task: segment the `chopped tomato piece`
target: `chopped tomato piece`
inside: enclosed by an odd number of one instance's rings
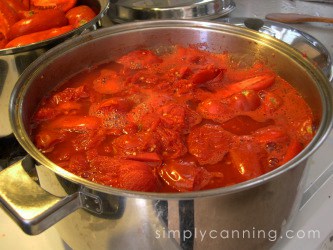
[[[207,119],[211,119],[220,123],[222,123],[238,115],[243,114],[248,111],[253,111],[260,107],[261,102],[258,95],[255,91],[247,90],[235,94],[227,98],[221,99],[209,98],[199,103],[198,107],[198,111],[203,117]]]
[[[171,160],[166,162],[161,168],[159,172],[160,177],[170,186],[175,189],[181,192],[185,192],[199,190],[203,189],[210,181],[213,177],[213,175],[203,168],[196,165],[195,161],[188,161],[181,159],[177,160]],[[220,174],[220,177],[223,178],[223,174]]]
[[[105,94],[114,94],[120,92],[124,88],[122,80],[116,72],[111,70],[107,70],[103,69],[101,72],[100,76],[96,79],[94,80],[93,84],[94,90],[100,93]]]
[[[147,162],[155,162],[160,163],[162,162],[160,156],[155,152],[150,153],[142,152],[144,153],[139,153],[131,155],[127,155],[122,158],[124,158],[129,160],[133,160]]]
[[[64,131],[57,131],[50,129],[42,129],[36,134],[35,139],[35,143],[38,149],[40,149],[44,152],[52,150],[52,148],[55,144],[60,142],[64,140],[66,135],[66,132]]]
[[[78,133],[77,133],[73,136],[72,137],[72,144],[75,151],[85,151],[89,149],[94,148],[100,144],[105,138],[106,136],[105,132],[101,129],[102,130],[94,131],[86,131]]]
[[[128,190],[140,191],[149,192],[154,192],[158,190],[159,184],[157,177],[154,172],[154,169],[148,164],[144,162],[134,161],[123,160],[120,167],[119,174],[119,187]]]
[[[195,156],[201,165],[208,164],[214,164],[222,160],[227,152],[229,151],[231,145],[232,139],[232,135],[224,130],[220,125],[205,124],[205,125],[198,127],[193,129],[189,135],[188,139],[188,143],[189,153]]]
[[[306,144],[310,142],[310,140],[314,137],[315,133],[315,125],[313,124],[313,120],[309,117],[301,123],[298,127],[297,132],[297,136],[299,141]]]
[[[223,70],[215,67],[213,66],[209,66],[207,67],[199,70],[199,71],[192,75],[191,79],[195,86],[196,85],[203,84],[208,82],[216,78],[217,78],[221,79],[223,75]]]
[[[73,101],[77,101],[81,99],[89,97],[89,95],[84,85],[76,88],[67,88],[60,92],[58,92],[52,95],[50,98],[52,102],[52,103],[57,104],[64,102]]]
[[[255,110],[260,106],[261,102],[261,101],[258,95],[255,91],[251,90],[244,90],[240,92],[233,95],[229,98],[227,100],[229,101],[227,101],[230,107],[235,111],[251,111]]]
[[[245,141],[247,142],[242,142],[235,144],[229,152],[233,167],[237,170],[241,177],[245,180],[249,180],[253,178],[257,177],[263,174],[261,169],[260,154],[260,150],[259,146],[249,141]]]
[[[26,8],[28,7],[24,5],[23,2],[22,2],[19,0],[6,0],[7,4],[15,11],[18,12],[26,10],[30,9],[28,8]]]
[[[268,126],[257,130],[253,133],[254,139],[260,143],[280,142],[286,143],[289,139],[289,137],[285,129],[275,126]]]
[[[281,165],[284,164],[289,161],[302,151],[303,147],[302,144],[297,141],[297,140],[294,139],[290,142],[285,155],[281,164]]]
[[[128,68],[133,69],[139,69],[148,68],[150,65],[160,63],[162,62],[162,60],[150,50],[135,50],[123,56],[116,61]]]
[[[264,108],[267,112],[271,113],[277,110],[282,106],[283,102],[281,98],[277,94],[267,91],[261,91],[261,93],[260,93],[263,99],[263,106]]]
[[[180,133],[171,129],[164,128],[160,127],[156,127],[158,128],[154,131],[157,134],[159,142],[161,147],[160,149],[161,155],[163,159],[172,159],[185,155],[187,152],[187,148],[185,144],[184,140]]]
[[[69,115],[67,116],[63,116],[51,121],[50,122],[47,127],[47,128],[57,130],[78,131],[76,132],[98,129],[100,126],[100,119],[96,117],[90,116]]]
[[[70,160],[67,168],[67,170],[84,178],[87,178],[89,175],[90,166],[86,159],[85,155],[81,154],[75,154],[70,157]]]
[[[184,133],[188,133],[190,129],[191,128],[196,125],[200,123],[202,119],[200,115],[187,107],[185,105],[181,105],[174,102],[165,105],[158,109],[157,112],[160,116],[161,123],[167,128],[173,129],[180,132]]]
[[[223,97],[227,97],[244,90],[262,90],[267,88],[271,86],[275,81],[276,75],[272,73],[268,73],[266,74],[260,75],[238,82],[229,84],[223,89],[222,89],[216,93],[219,96]]]
[[[150,132],[140,132],[136,134],[134,135],[136,136],[130,135],[124,135],[120,136],[114,140],[113,139],[112,145],[115,153],[122,156],[135,155],[146,152],[154,152],[159,150],[160,146],[160,142],[159,142],[157,137],[154,133]]]
[[[221,125],[223,129],[237,135],[243,135],[250,134],[259,129],[273,124],[274,122],[273,120],[269,120],[262,122],[257,121],[251,118],[250,116],[241,115],[233,118],[225,122]]]

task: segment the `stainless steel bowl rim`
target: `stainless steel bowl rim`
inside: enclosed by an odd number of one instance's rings
[[[264,34],[245,28],[232,25],[212,22],[177,20],[167,20],[163,21],[151,21],[137,22],[122,24],[91,32],[82,36],[68,40],[57,46],[51,49],[34,61],[22,74],[15,87],[11,96],[10,105],[10,120],[13,131],[17,139],[26,151],[40,164],[48,168],[57,174],[68,180],[81,185],[86,188],[106,193],[129,197],[136,197],[148,199],[191,199],[199,197],[217,196],[229,194],[252,188],[266,182],[283,173],[295,167],[306,159],[318,149],[328,135],[332,127],[333,111],[333,91],[327,79],[319,69],[299,52],[288,45],[276,39]],[[42,70],[44,65],[75,47],[80,45],[84,41],[89,42],[102,37],[115,35],[119,33],[149,29],[155,28],[175,28],[198,29],[212,30],[220,32],[225,32],[242,35],[254,39],[260,37],[269,42],[269,46],[276,48],[293,59],[300,63],[309,70],[320,84],[319,91],[322,98],[323,111],[322,120],[314,138],[304,150],[292,160],[280,167],[270,172],[253,179],[237,184],[231,186],[208,190],[179,193],[153,193],[124,190],[106,186],[89,181],[73,174],[56,165],[44,156],[33,144],[29,138],[27,131],[24,129],[21,112],[22,108],[22,97],[26,94],[29,84],[35,75]]]

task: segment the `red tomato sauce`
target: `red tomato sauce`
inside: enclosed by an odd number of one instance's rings
[[[51,160],[68,171],[94,182],[122,189],[152,192],[184,192],[209,189],[233,185],[259,176],[279,167],[294,157],[308,144],[315,134],[315,127],[311,110],[299,93],[288,83],[263,64],[258,62],[246,68],[234,67],[227,53],[215,54],[191,47],[187,48],[176,46],[170,53],[158,54],[150,50],[139,50],[133,51],[112,62],[106,63],[84,70],[62,84],[59,88],[43,99],[32,120],[32,134],[35,145]]]

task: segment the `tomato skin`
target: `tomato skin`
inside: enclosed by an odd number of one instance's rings
[[[131,190],[139,191],[152,192],[157,191],[159,185],[157,177],[154,172],[154,168],[153,168],[148,164],[144,162],[134,161],[128,160],[124,160],[121,162],[121,166],[119,170],[119,187],[124,189]]]
[[[266,73],[264,74],[255,76],[248,79],[243,80],[239,82],[233,83],[228,85],[223,89],[219,91],[217,91],[216,95],[223,97],[227,97],[244,90],[262,90],[267,88],[271,86],[275,81],[276,75],[272,73]]]
[[[30,18],[23,19],[15,23],[10,29],[8,35],[10,40],[11,40],[17,37],[37,32],[47,30],[52,28],[61,27],[67,25],[68,21],[66,17],[64,12],[56,9],[52,10],[46,10],[39,12],[35,14]]]
[[[36,14],[44,10],[22,10],[24,11],[20,11],[19,13],[22,19],[25,19],[30,18]]]
[[[135,50],[123,56],[116,61],[121,64],[122,64],[126,67],[132,69],[142,69],[147,68],[151,65],[153,64],[160,63],[162,60],[150,50]]]
[[[45,40],[64,34],[74,29],[74,27],[70,25],[69,25],[58,28],[55,28],[43,31],[33,33],[26,35],[21,36],[14,39],[9,42],[5,47],[6,48],[18,47],[27,45]]]
[[[204,124],[206,125],[194,128],[189,135],[187,143],[188,145],[189,153],[196,157],[200,165],[209,164],[214,164],[222,160],[230,148],[232,140],[232,135],[227,132],[219,125]]]
[[[75,6],[77,2],[76,0],[30,0],[30,5],[32,9],[59,9],[63,11],[64,12],[66,12]]]
[[[303,147],[302,144],[295,139],[292,139],[291,142],[290,142],[285,155],[282,161],[281,165],[287,163],[289,161],[302,151]]]
[[[24,5],[26,9],[30,9],[30,0],[21,0],[22,4]]]
[[[24,5],[22,1],[21,3],[19,0],[6,0],[8,5],[15,11],[18,12],[26,10],[28,10],[27,6]]]
[[[4,35],[7,39],[8,35],[8,33],[10,29],[10,27],[20,19],[20,18],[19,14],[10,7],[7,2],[3,1],[0,1],[0,30]]]
[[[100,76],[93,81],[93,86],[94,90],[100,93],[105,94],[114,94],[119,92],[123,90],[124,89],[124,85],[121,79],[117,73],[115,71],[103,69],[104,70],[101,70]]]
[[[85,5],[80,5],[69,10],[66,14],[66,18],[68,19],[69,23],[75,27],[79,27],[87,23],[93,19],[96,15],[94,11],[89,7]]]
[[[206,83],[218,77],[218,78],[222,78],[223,72],[223,70],[212,66],[209,66],[205,68],[200,70],[194,74],[191,78],[192,81],[194,85],[197,85]]]
[[[237,135],[247,135],[252,133],[259,129],[260,129],[273,124],[273,120],[269,120],[262,122],[257,121],[253,119],[249,116],[241,115],[239,115],[223,123],[222,122],[222,126],[225,130]]]
[[[252,90],[246,90],[239,92],[228,97],[222,99],[218,98],[210,98],[206,99],[199,104],[197,110],[204,118],[213,120],[220,123],[226,122],[228,120],[233,118],[238,115],[243,115],[249,111],[253,111],[257,109],[261,106],[261,101],[256,91]]]
[[[261,104],[260,98],[259,97],[257,93],[253,90],[245,90],[243,91],[235,94],[230,97],[228,101],[229,105],[237,112],[238,111],[252,111],[257,109]]]
[[[235,143],[229,152],[230,157],[233,164],[232,165],[238,172],[244,180],[248,180],[259,176],[263,174],[261,167],[260,157],[261,151],[259,146],[254,143],[250,141],[240,141],[237,143]]]
[[[210,181],[212,179],[213,175],[203,168],[196,165],[195,161],[190,161],[186,159],[178,159],[176,160],[172,160],[168,161],[160,168],[159,173],[160,177],[170,186],[175,189],[181,192],[187,192],[196,190],[200,190],[206,186]],[[223,175],[220,176],[223,177]]]

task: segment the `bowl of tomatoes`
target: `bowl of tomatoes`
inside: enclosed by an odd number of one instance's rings
[[[8,108],[9,96],[16,81],[26,67],[37,58],[51,48],[69,38],[79,35],[88,30],[96,30],[99,26],[99,21],[107,11],[109,4],[107,0],[10,0],[6,1],[0,0],[0,86],[3,86],[0,93],[0,103],[2,108],[0,112],[1,117],[8,117]],[[8,118],[1,124],[0,137],[9,135],[11,131]]]
[[[107,1],[84,1],[71,0],[67,1],[61,0],[10,0],[0,2],[0,14],[2,17],[0,25],[0,49],[4,50],[8,49],[13,50],[23,47],[42,42],[45,44],[55,40],[59,40],[59,36],[64,37],[68,37],[83,30],[95,25],[104,13],[107,7]]]

